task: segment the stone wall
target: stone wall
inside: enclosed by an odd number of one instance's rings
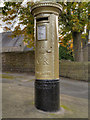
[[[88,74],[89,70],[88,72],[88,67],[90,64],[90,62],[76,62],[64,61],[60,61],[60,76],[67,77],[73,79],[81,80],[88,81],[88,78],[90,74]]]
[[[5,71],[9,71],[24,72],[34,72],[35,71],[34,68],[35,70],[35,66],[34,63],[35,59],[34,56],[35,58],[34,54],[35,56],[34,51],[30,51],[28,52],[14,52],[6,53],[2,53],[2,70]]]
[[[2,70],[5,71],[23,72],[35,72],[35,55],[34,51],[29,51],[31,52],[19,52],[3,53],[2,56]],[[76,62],[64,61],[60,61],[60,76],[67,77],[72,79],[83,80],[87,81],[88,80],[88,76],[90,79],[90,75],[89,77],[88,75],[88,71],[89,73],[88,69],[90,65],[90,62]]]

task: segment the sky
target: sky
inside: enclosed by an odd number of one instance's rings
[[[3,0],[0,0],[0,7],[3,7],[4,4],[2,3],[4,3]]]
[[[0,0],[0,7],[3,7],[4,6],[4,1],[9,1],[9,0]],[[35,2],[40,0],[24,0],[24,1],[22,0],[23,1],[23,5],[25,5],[27,1],[28,2],[28,1],[33,1]],[[2,33],[3,32],[3,30],[0,25],[0,33]],[[2,21],[0,20],[0,24],[3,24]],[[16,1],[16,0],[13,0],[13,1]],[[18,24],[17,22],[16,24]],[[19,0],[18,1],[19,1]],[[21,0],[20,0],[21,1]]]

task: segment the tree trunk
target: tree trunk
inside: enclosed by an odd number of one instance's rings
[[[79,62],[80,60],[81,62],[81,34],[83,33],[79,32],[74,32],[72,33],[73,39],[73,44],[74,56],[74,60]]]

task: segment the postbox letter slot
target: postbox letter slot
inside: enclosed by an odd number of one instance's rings
[[[39,18],[35,19],[38,21],[36,22],[44,21],[48,20],[48,17],[41,17],[43,18]]]

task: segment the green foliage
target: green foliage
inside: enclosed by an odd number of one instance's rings
[[[80,61],[81,57],[80,58],[81,42],[81,37],[83,38],[87,37],[86,34],[80,35],[84,32],[85,26],[87,30],[89,27],[89,20],[88,18],[89,14],[88,10],[89,12],[88,8],[89,10],[89,2],[60,2],[61,5],[62,3],[63,10],[59,19],[60,30],[60,34],[63,38],[63,42],[64,44],[68,42],[67,41],[71,40],[72,38],[73,40],[73,44],[74,56],[74,60],[76,61]]]
[[[6,27],[5,25],[4,30],[9,31],[11,31],[12,27],[14,27],[14,26],[17,21],[17,16],[19,20],[20,21],[16,27],[15,28],[13,32],[13,33],[12,37],[16,37],[18,35],[23,35],[24,33],[25,39],[24,37],[24,42],[28,43],[29,48],[30,47],[34,46],[34,19],[30,11],[31,11],[31,6],[35,3],[31,2],[29,2],[28,1],[27,6],[22,6],[22,2],[4,2],[5,6],[4,6],[2,11],[3,15],[3,21],[6,23]],[[60,34],[64,37],[63,42],[66,43],[67,43],[68,40],[72,39],[72,32],[82,32],[84,31],[84,27],[87,26],[89,29],[88,9],[89,3],[87,2],[60,2],[63,8],[63,10],[59,19],[59,25],[61,25],[60,30]],[[83,35],[83,39],[84,37],[86,35]],[[21,26],[24,26],[22,29]]]
[[[14,30],[13,33],[12,37],[16,37],[18,35],[24,35],[24,42],[26,42],[29,47],[35,46],[34,45],[34,18],[31,13],[30,10],[31,12],[31,6],[35,3],[31,2],[29,2],[28,1],[27,6],[22,6],[22,2],[5,2],[4,4],[6,5],[4,6],[2,11],[3,15],[3,21],[6,22],[6,26],[4,28],[5,31],[11,31],[14,26],[17,22],[18,19],[19,21],[20,22],[16,25]]]
[[[62,3],[63,10],[59,19],[59,25],[61,25],[60,29],[60,33],[63,37],[64,35],[64,41],[66,42],[71,39],[72,39],[72,33],[75,32],[82,32],[84,31],[84,27],[87,26],[87,27],[89,26],[88,11],[89,3],[87,2],[60,2],[61,5]]]
[[[73,61],[74,60],[73,55],[73,54],[72,50],[67,48],[67,46],[65,47],[61,45],[59,47],[59,57],[60,61],[62,59],[67,60],[69,60]]]

